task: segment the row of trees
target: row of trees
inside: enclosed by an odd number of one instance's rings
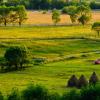
[[[6,27],[7,23],[13,24],[18,23],[20,26],[27,18],[27,16],[26,11],[24,6],[15,6],[17,7],[11,6],[10,7],[4,6],[0,6],[0,24],[4,24]]]
[[[80,6],[70,6],[63,8],[62,13],[67,14],[69,15],[72,22],[73,23],[78,22],[84,25],[90,21],[91,17],[91,10],[89,6],[87,4],[83,3],[83,4],[78,5]],[[52,17],[53,20],[56,25],[60,20],[60,16],[61,12],[57,10],[53,10]]]
[[[2,96],[4,95],[0,92],[0,100],[100,100],[100,85],[92,86],[90,86],[80,89],[80,91],[78,91],[75,89],[73,89],[69,91],[65,92],[61,95],[62,94],[54,93],[52,91],[52,93],[48,91],[49,90],[44,87],[39,85],[29,85],[27,88],[22,91],[18,91],[18,89],[13,89],[11,93],[10,93],[6,96],[7,95]]]
[[[2,5],[3,4],[4,4],[8,6],[25,5],[24,6],[28,9],[52,9],[56,8],[57,9],[61,9],[65,6],[69,6],[74,5],[78,6],[82,1],[83,0],[70,0],[72,1],[68,0],[6,0],[8,2],[3,2],[4,0],[0,0]],[[100,9],[100,3],[96,2],[91,2],[89,3],[88,3],[91,8],[96,9]]]

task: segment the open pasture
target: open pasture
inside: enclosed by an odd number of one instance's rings
[[[1,90],[3,93],[7,93],[14,87],[16,87],[21,90],[26,87],[26,85],[31,83],[36,84],[40,84],[45,86],[51,91],[55,91],[61,93],[64,91],[68,91],[70,89],[66,88],[67,81],[72,74],[76,74],[78,77],[82,74],[86,75],[87,80],[93,71],[95,71],[99,76],[100,74],[100,65],[94,65],[92,62],[100,57],[100,41],[95,39],[95,32],[91,30],[91,26],[67,26],[62,27],[58,26],[60,27],[5,27],[1,27],[0,30],[0,57],[3,57],[4,54],[6,49],[10,46],[26,46],[28,51],[28,55],[29,59],[33,62],[33,58],[36,57],[41,57],[45,58],[49,61],[53,61],[46,64],[40,65],[35,65],[31,64],[31,67],[27,68],[24,70],[13,72],[4,73],[0,73],[0,84]],[[89,38],[89,37],[93,37],[94,39]],[[88,39],[85,38],[88,37]]]

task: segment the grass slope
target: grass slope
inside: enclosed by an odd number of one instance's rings
[[[0,57],[3,57],[5,51],[9,46],[13,46],[17,45],[21,46],[25,45],[28,49],[28,54],[29,58],[33,61],[33,57],[44,57],[48,59],[49,60],[55,60],[65,58],[64,61],[54,62],[38,66],[34,65],[33,65],[25,70],[21,71],[12,72],[6,73],[0,73],[0,89],[5,93],[9,92],[13,87],[17,87],[21,90],[26,87],[26,85],[30,83],[39,84],[45,85],[51,91],[56,91],[60,93],[63,91],[68,91],[69,89],[64,87],[66,87],[67,79],[73,74],[75,74],[79,77],[82,73],[83,74],[88,78],[93,71],[96,71],[99,76],[100,74],[100,65],[94,65],[93,62],[96,59],[100,57],[100,41],[98,40],[77,38],[80,37],[93,37],[95,33],[91,30],[90,26],[70,26],[68,27],[20,27],[22,28],[16,27],[5,27],[7,28],[1,27],[0,30]],[[64,37],[73,37],[77,39],[62,39]],[[55,39],[56,38],[60,37],[59,38],[61,39]],[[51,40],[47,38],[52,38]]]

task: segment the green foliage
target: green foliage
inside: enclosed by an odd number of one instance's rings
[[[0,100],[4,100],[4,97],[0,91]]]
[[[96,85],[95,87],[93,86],[86,87],[81,90],[81,100],[99,100],[100,98],[100,85]]]
[[[79,92],[75,89],[70,90],[68,93],[64,93],[61,100],[80,100],[81,96]]]
[[[100,22],[94,22],[92,26],[92,30],[96,31],[98,36],[99,36],[100,30]]]
[[[26,88],[28,89],[26,89],[22,92],[22,96],[24,100],[47,100],[48,96],[48,90],[43,87],[39,85],[34,86],[32,85],[31,85]]]
[[[7,100],[22,100],[19,92],[17,89],[13,89],[11,93],[8,95],[7,96]],[[1,99],[0,98],[0,100],[1,100]]]
[[[45,58],[34,58],[34,65],[38,65],[43,64],[47,61],[46,60]]]
[[[25,64],[25,62],[27,58],[27,56],[26,49],[24,48],[19,47],[15,46],[16,47],[11,47],[7,49],[4,56],[7,62],[8,62],[8,66],[10,67],[14,65],[17,70],[19,65],[22,69],[24,62]]]
[[[91,18],[91,10],[88,4],[83,2],[82,4],[78,6],[77,10],[79,15],[78,19],[79,23],[81,23],[83,25],[87,24],[90,20]]]
[[[27,16],[26,11],[24,6],[17,6],[16,9],[16,14],[18,17],[18,22],[20,26],[27,18]]]
[[[20,26],[26,19],[26,15],[27,17],[26,11],[24,6],[15,6],[17,7],[9,6],[11,7],[4,6],[0,6],[0,21],[1,25],[3,22],[6,27],[7,23],[13,24],[14,23],[19,23]]]
[[[91,16],[92,15],[88,15],[85,14],[81,15],[78,19],[79,23],[81,23],[83,25],[87,24],[90,20]]]
[[[57,93],[49,93],[48,98],[48,100],[61,100],[61,96]]]
[[[71,87],[77,87],[78,83],[78,80],[76,76],[74,75],[72,75],[70,79],[68,81],[68,85],[66,86]]]
[[[72,23],[76,22],[78,16],[77,11],[77,7],[75,6],[67,6],[69,7],[64,7],[62,11],[64,13],[66,13],[70,16]]]
[[[55,25],[60,21],[60,11],[58,10],[53,10],[52,15],[52,19]]]

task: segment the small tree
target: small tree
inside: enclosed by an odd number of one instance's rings
[[[64,13],[68,14],[69,15],[72,22],[72,23],[76,22],[76,21],[78,17],[77,7],[75,6],[67,6],[69,7],[64,7],[62,11]]]
[[[89,80],[89,83],[95,85],[99,80],[95,72],[94,71]]]
[[[88,81],[86,79],[84,75],[81,75],[81,76],[78,81],[78,88],[80,88],[84,87],[88,85]]]
[[[53,10],[52,15],[52,19],[55,25],[60,21],[60,12],[57,10]]]
[[[6,60],[8,63],[8,64],[10,67],[14,65],[17,70],[19,65],[22,69],[22,67],[25,62],[27,58],[26,48],[25,50],[25,48],[17,47],[11,47],[7,49],[5,55],[4,56]]]
[[[23,22],[27,19],[27,15],[26,10],[24,6],[17,6],[16,9],[16,15],[18,19],[19,20],[17,20],[20,26],[21,26]]]
[[[9,18],[10,20],[9,16],[10,12],[10,7],[2,6],[0,8],[0,19],[1,21],[0,22],[4,23],[5,27],[7,24],[8,22],[9,24]]]
[[[95,22],[92,26],[92,30],[96,31],[98,36],[99,36],[100,30],[100,22]]]
[[[23,100],[49,100],[48,97],[48,90],[44,87],[37,85],[35,86],[31,85],[27,87],[22,93]]]
[[[72,75],[70,79],[69,78],[67,86],[70,87],[77,87],[78,83],[78,80],[76,76],[74,75]]]
[[[78,19],[79,23],[81,23],[83,25],[87,24],[90,20],[91,18],[91,10],[88,4],[84,3],[81,3],[77,8],[78,15],[79,15]]]

